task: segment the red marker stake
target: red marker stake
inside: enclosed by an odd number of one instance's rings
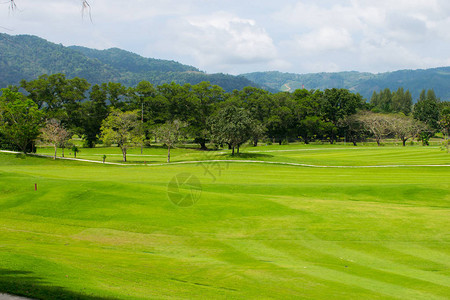
[[[37,183],[35,183],[35,191],[37,191]]]

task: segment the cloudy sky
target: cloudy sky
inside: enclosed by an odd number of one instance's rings
[[[11,13],[8,8],[8,1],[0,0],[0,31],[9,34],[33,34],[62,45],[78,45],[101,49],[117,47],[148,57],[168,59],[195,66],[209,73],[221,72],[235,74],[248,72],[273,70],[298,73],[348,71],[386,72],[401,69],[415,69],[450,65],[450,0],[301,0],[239,0],[119,0],[89,0],[92,10],[92,23],[85,11],[83,19],[80,0],[16,0],[18,9]]]

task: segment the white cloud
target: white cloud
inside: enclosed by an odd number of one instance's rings
[[[75,44],[99,48],[118,47],[150,57],[170,59],[193,65],[209,72],[229,72],[234,73],[273,69],[292,72],[333,71],[338,70],[384,71],[406,68],[423,68],[449,64],[450,40],[450,0],[299,0],[260,1],[216,0],[91,0],[93,23],[81,16],[81,0],[18,0],[19,10],[9,17],[6,3],[0,6],[0,25],[14,31],[8,31],[0,27],[0,31],[12,34],[35,34],[54,42],[69,45]]]
[[[255,64],[265,64],[270,63],[277,58],[277,51],[271,38],[264,29],[257,25],[254,20],[240,18],[228,13],[220,12],[207,16],[200,16],[188,17],[174,25],[171,30],[172,34],[170,38],[170,42],[179,53],[193,57],[197,63],[201,68],[205,68],[209,67],[209,70],[218,71],[224,70],[235,74],[240,65]],[[163,43],[163,47],[166,47],[167,43]]]
[[[364,71],[385,71],[400,68],[430,67],[445,64],[449,60],[443,55],[437,55],[435,48],[448,48],[450,35],[450,3],[445,0],[400,0],[396,1],[386,0],[374,1],[364,0],[340,1],[318,1],[311,1],[305,0],[289,5],[274,14],[274,18],[292,28],[291,35],[286,37],[280,44],[297,49],[304,58],[318,63],[302,64],[301,68],[317,68],[317,66],[331,66],[326,71],[336,67],[340,70],[347,70],[351,68]],[[328,56],[331,50],[336,61],[331,65]],[[291,49],[284,52],[291,54],[295,51]]]
[[[328,27],[323,27],[316,31],[308,33],[296,38],[296,42],[299,48],[307,53],[313,53],[323,51],[337,50],[344,49],[350,49],[352,45],[352,38],[350,34],[347,30],[343,29]]]

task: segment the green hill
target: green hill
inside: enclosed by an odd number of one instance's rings
[[[439,68],[420,70],[403,70],[392,72],[375,74],[358,72],[320,73],[303,74],[283,73],[274,71],[270,72],[259,72],[243,74],[248,79],[258,84],[267,86],[273,89],[282,91],[293,90],[304,87],[308,89],[345,88],[361,94],[366,98],[370,98],[373,92],[388,88],[395,90],[401,87],[409,89],[415,99],[418,97],[422,89],[433,89],[442,100],[450,100],[450,67]]]
[[[119,82],[129,86],[135,85],[142,80],[147,80],[156,85],[173,82],[182,84],[187,83],[195,84],[205,80],[221,86],[228,91],[239,90],[246,86],[258,86],[244,77],[225,74],[207,74],[194,67],[182,64],[174,61],[146,58],[130,52],[116,48],[105,50],[98,50],[75,46],[67,47],[49,42],[36,36],[24,35],[13,36],[5,34],[0,34],[0,88],[12,84],[18,84],[22,79],[31,80],[43,74],[63,73],[70,78],[77,76],[87,79],[91,84],[99,84],[105,82]]]
[[[93,83],[98,83],[113,80],[120,77],[119,71],[110,66],[106,65],[95,59],[88,58],[81,53],[60,45],[54,44],[35,36],[26,35],[16,36],[12,36],[4,34],[0,34],[0,86],[4,87],[10,84],[18,84],[21,79],[32,80],[43,74],[65,73],[69,77],[82,77]]]

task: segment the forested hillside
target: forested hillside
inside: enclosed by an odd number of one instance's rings
[[[29,80],[36,78],[40,75],[47,74],[63,73],[70,77],[81,77],[86,79],[90,82],[107,82],[121,77],[118,70],[99,61],[94,59],[90,59],[81,53],[57,44],[51,43],[45,40],[35,36],[26,35],[18,36],[11,36],[4,34],[0,34],[0,86],[4,87],[10,84],[18,84],[22,79]]]
[[[420,70],[404,70],[378,74],[355,72],[323,73],[301,74],[274,72],[259,72],[244,74],[242,75],[256,83],[281,91],[293,91],[304,86],[307,89],[345,88],[361,94],[364,98],[369,99],[374,91],[379,91],[388,88],[392,90],[396,90],[401,87],[411,92],[413,99],[418,99],[420,92],[424,89],[433,89],[437,95],[442,100],[450,100],[450,67],[439,68]]]
[[[77,46],[67,47],[49,42],[36,36],[25,35],[13,36],[5,34],[0,34],[0,87],[5,87],[10,84],[17,85],[22,79],[31,80],[43,74],[49,74],[64,73],[68,78],[77,77],[84,78],[92,84],[100,84],[106,82],[118,82],[128,86],[133,86],[143,80],[147,80],[156,85],[173,82],[181,84],[187,83],[196,84],[205,81],[209,81],[213,84],[219,85],[227,91],[231,91],[235,89],[241,90],[244,86],[258,86],[244,77],[225,74],[207,74],[194,67],[172,61],[146,58],[130,52],[115,48],[106,50],[96,50]]]

